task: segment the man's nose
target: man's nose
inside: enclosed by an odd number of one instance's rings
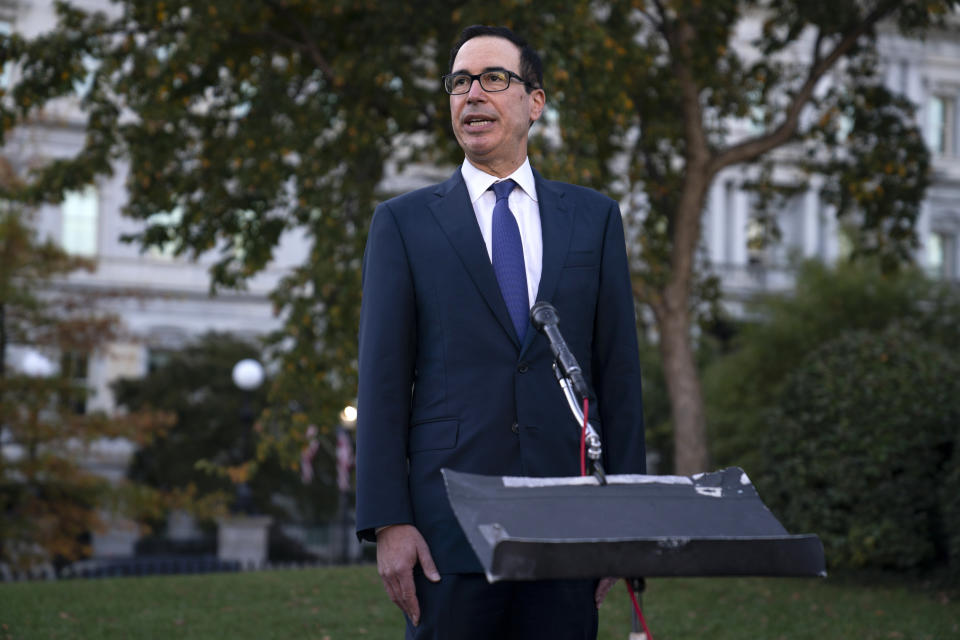
[[[467,94],[468,101],[473,102],[479,100],[486,100],[486,93],[481,86],[479,79],[474,79],[471,84],[470,89]]]

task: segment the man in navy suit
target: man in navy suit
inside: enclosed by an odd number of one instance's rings
[[[551,369],[553,358],[547,340],[529,325],[529,306],[542,299],[557,307],[561,330],[595,393],[589,412],[604,444],[604,467],[611,473],[643,473],[645,464],[640,375],[634,310],[620,211],[615,201],[586,188],[546,180],[531,168],[527,155],[528,132],[546,105],[540,58],[533,49],[507,28],[476,26],[467,28],[452,50],[444,87],[450,95],[452,129],[467,158],[448,181],[383,202],[374,213],[365,254],[359,356],[357,530],[360,537],[376,541],[379,572],[389,596],[406,614],[406,637],[452,640],[515,638],[588,639],[597,637],[597,609],[613,580],[488,583],[448,504],[440,470],[444,468],[489,475],[567,476],[579,474],[579,432]]]

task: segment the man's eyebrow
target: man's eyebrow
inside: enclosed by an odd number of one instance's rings
[[[490,67],[485,67],[480,73],[484,73],[492,71],[504,71],[509,72],[509,69],[499,66],[494,66]],[[451,71],[451,75],[458,74],[467,74],[471,75],[467,69],[463,69]]]

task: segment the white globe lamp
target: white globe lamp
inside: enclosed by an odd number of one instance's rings
[[[237,387],[245,391],[252,391],[258,388],[262,383],[264,379],[264,368],[256,359],[242,359],[234,365],[232,372],[232,377],[233,381]]]
[[[24,356],[21,363],[21,368],[24,374],[30,377],[37,378],[46,378],[55,375],[55,368],[53,362],[41,353],[31,349]]]

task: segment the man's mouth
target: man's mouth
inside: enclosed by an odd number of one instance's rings
[[[465,127],[468,129],[479,129],[489,125],[493,123],[494,121],[490,119],[482,118],[476,117],[478,118],[469,118],[465,120]]]

